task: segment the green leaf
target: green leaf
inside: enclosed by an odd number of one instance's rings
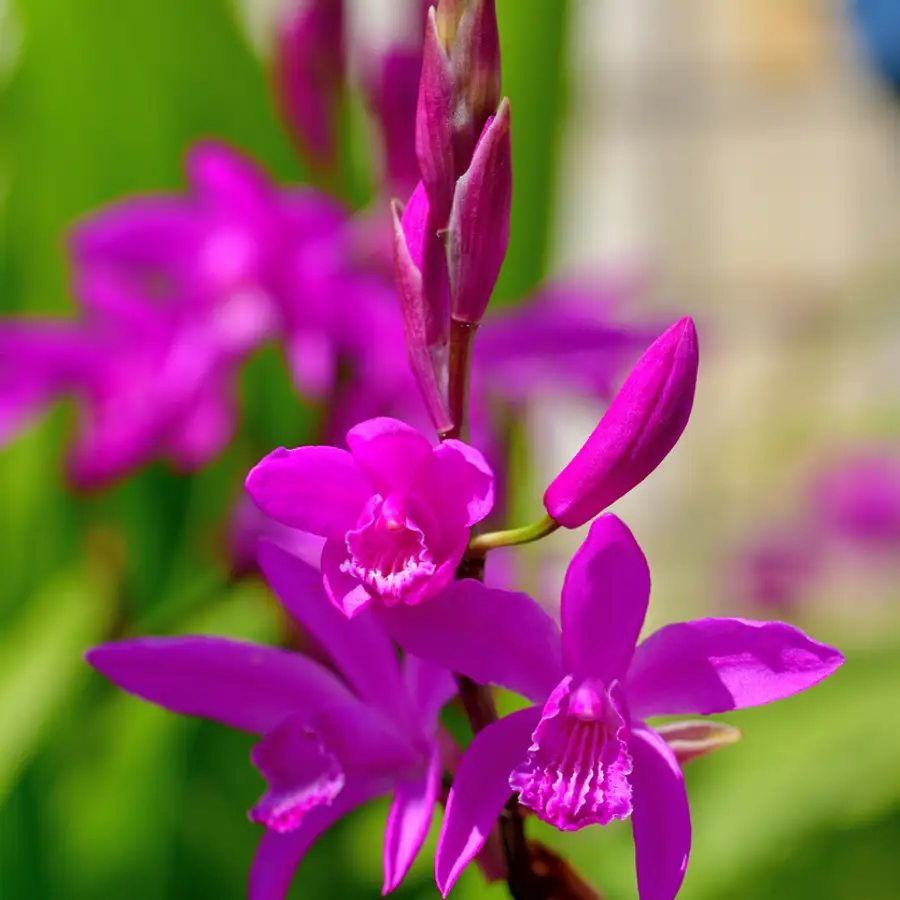
[[[111,589],[95,572],[83,571],[61,573],[28,603],[19,620],[4,635],[0,644],[0,719],[3,723],[3,739],[0,743],[0,801],[8,793],[22,767],[52,732],[53,723],[73,697],[89,671],[82,658],[85,649],[102,638],[111,615]]]

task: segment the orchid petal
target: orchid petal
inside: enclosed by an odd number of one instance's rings
[[[494,474],[481,452],[463,442],[450,439],[445,441],[433,450],[431,458],[416,473],[415,488],[429,499],[430,505],[449,517],[452,527],[465,528],[470,527],[485,518],[494,506]]]
[[[233,437],[236,426],[235,400],[222,390],[215,390],[197,398],[187,415],[173,432],[169,441],[169,451],[181,471],[193,471],[203,466],[220,453]]]
[[[377,609],[378,620],[405,651],[470,678],[480,684],[494,684],[524,695],[535,702],[543,703],[563,676],[559,630],[550,616],[531,598],[524,594],[490,589],[473,579],[465,579],[451,584],[437,596],[415,607],[400,606]]]
[[[431,453],[432,447],[426,438],[417,430],[396,419],[381,417],[362,422],[350,430],[346,438],[348,446],[356,461],[369,477],[376,490],[383,494],[407,489],[416,470]]]
[[[376,706],[399,712],[405,704],[405,691],[401,680],[396,651],[387,634],[376,624],[369,611],[362,611],[351,621],[334,607],[324,592],[321,574],[311,566],[276,544],[264,540],[258,545],[257,559],[266,581],[295,620],[319,642],[360,697]]]
[[[382,893],[386,894],[399,886],[419,852],[429,831],[441,783],[442,765],[439,751],[434,748],[427,772],[418,778],[400,781],[397,786],[386,824],[384,851],[384,881]]]
[[[661,738],[649,729],[639,728],[633,731],[629,746],[635,764],[631,776],[634,806],[632,816],[636,856],[637,877],[640,900],[674,900],[682,884],[687,867],[691,843],[690,813],[681,770],[672,752]]]
[[[666,626],[650,636],[637,649],[626,679],[626,688],[632,713],[636,716],[711,714],[769,703],[792,695],[813,686],[835,671],[845,661],[837,650],[812,640],[797,628],[781,622],[759,622],[734,618],[712,618]]]
[[[250,813],[250,818],[278,831],[290,831],[299,826],[312,809],[332,803],[342,790],[348,777],[395,777],[422,766],[422,755],[396,732],[386,717],[358,700],[306,714],[289,716],[268,732],[253,749],[252,761],[270,783],[267,792]]]
[[[140,267],[159,267],[184,263],[196,247],[202,225],[194,209],[183,198],[160,196],[133,199],[115,204],[92,214],[78,223],[72,231],[70,238],[75,259],[82,264],[99,263]]]
[[[324,588],[330,601],[346,618],[351,619],[359,614],[371,604],[372,597],[358,579],[342,570],[341,565],[347,558],[346,543],[340,539],[330,538],[326,542],[322,552],[322,572]]]
[[[311,811],[296,830],[288,833],[280,833],[266,829],[259,845],[251,868],[248,900],[283,900],[286,896],[296,869],[308,851],[321,834],[354,809],[386,792],[387,788],[383,782],[371,780],[349,782],[330,806],[323,806]]]
[[[327,705],[353,701],[352,696],[337,678],[319,664],[299,654],[258,645],[214,637],[143,638],[102,645],[87,652],[86,659],[94,668],[125,691],[177,713],[208,718],[241,730],[258,733],[266,732],[292,713],[314,711]]]
[[[441,710],[457,693],[456,683],[448,670],[415,656],[407,655],[404,662],[403,677],[408,695],[411,699],[425,733],[430,736],[436,731]]]
[[[247,491],[256,504],[270,517],[286,525],[326,537],[338,537],[354,526],[364,505],[373,492],[367,480],[350,453],[337,448],[322,446],[309,446],[288,450],[280,447],[268,455],[251,470],[246,482]]]
[[[584,543],[576,553],[566,573],[561,602],[562,641],[566,668],[582,677],[595,677],[607,684],[623,676],[629,664],[646,615],[650,592],[650,573],[645,557],[627,526],[614,515],[603,515],[594,522]]]
[[[445,898],[461,873],[483,846],[512,792],[509,781],[511,771],[526,757],[533,733],[540,719],[541,711],[535,706],[512,714],[489,725],[475,736],[465,754],[454,779],[447,803],[435,861],[436,882]]]

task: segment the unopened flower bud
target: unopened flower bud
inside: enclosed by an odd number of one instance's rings
[[[496,116],[490,120],[475,152],[470,168],[457,182],[447,235],[447,251],[451,296],[451,314],[454,319],[473,324],[479,324],[489,302],[506,254],[509,238],[512,191],[512,169],[509,101],[504,99]]]
[[[474,123],[483,122],[496,111],[502,97],[500,44],[495,5],[495,0],[470,0],[466,5],[466,11],[460,19],[451,57],[457,86],[457,91]]]
[[[289,124],[301,152],[317,165],[327,165],[335,158],[337,145],[337,109],[344,82],[344,0],[308,0],[285,21],[279,33],[275,67],[275,81],[282,113]]]
[[[469,168],[475,147],[489,117],[495,113],[501,98],[500,47],[494,0],[443,0],[430,13],[426,29],[422,72],[417,113],[416,150],[422,175],[436,221],[445,224],[450,212],[455,181]]]
[[[691,760],[737,742],[742,736],[740,730],[724,723],[710,720],[687,720],[656,725],[655,730],[662,736],[675,755],[679,763],[683,765]]]
[[[404,210],[396,200],[392,205],[394,234],[395,274],[410,364],[434,424],[438,432],[452,426],[447,409],[447,377],[448,357],[446,304],[439,310],[433,300],[434,292],[428,291],[422,268],[431,250],[430,216],[428,198],[421,182]]]
[[[439,221],[446,222],[450,213],[456,176],[454,157],[454,83],[451,63],[439,37],[435,10],[431,9],[426,26],[416,120],[415,147],[422,179],[433,214]]]
[[[645,479],[662,461],[677,442],[688,422],[694,397],[699,361],[696,329],[691,317],[685,317],[671,327],[655,341],[640,359],[594,431],[573,459],[548,487],[544,497],[545,507],[552,518],[565,528],[576,528],[586,523]]]

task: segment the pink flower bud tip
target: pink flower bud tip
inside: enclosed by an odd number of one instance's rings
[[[641,482],[659,465],[675,445],[687,425],[693,403],[699,362],[698,341],[693,319],[685,317],[671,327],[653,343],[640,359],[594,431],[573,459],[549,486],[544,497],[545,507],[552,518],[568,529],[580,527]]]

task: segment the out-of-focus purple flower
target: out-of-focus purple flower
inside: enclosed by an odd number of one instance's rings
[[[680,438],[690,416],[696,384],[699,356],[696,331],[692,320],[688,316],[675,324],[656,340],[640,359],[587,442],[547,489],[544,499],[546,510],[561,525],[568,528],[580,527],[641,482],[658,466]]]
[[[233,576],[238,577],[259,572],[257,557],[260,542],[265,541],[276,545],[315,568],[320,568],[322,551],[325,542],[323,538],[284,525],[268,517],[247,496],[242,496],[233,510],[229,524],[228,544]]]
[[[798,525],[795,530],[783,528],[770,530],[744,547],[729,568],[730,581],[741,600],[755,606],[786,611],[793,610],[809,590],[824,565],[823,547],[815,530]]]
[[[92,369],[96,356],[93,345],[75,325],[49,320],[21,320],[0,321],[0,446],[13,437],[62,393],[72,389],[86,372]]]
[[[409,656],[401,669],[392,643],[366,613],[350,621],[334,610],[323,594],[318,572],[275,545],[263,544],[259,562],[273,590],[300,625],[327,649],[340,676],[301,654],[215,637],[143,638],[100,646],[87,653],[88,663],[126,691],[175,712],[212,719],[231,727],[262,735],[251,757],[268,782],[268,789],[249,816],[267,827],[251,870],[249,900],[283,900],[298,865],[317,838],[338,819],[372,798],[394,793],[384,843],[384,892],[397,888],[418,853],[428,831],[440,788],[442,767],[437,738],[439,712],[455,691],[450,673]]]
[[[322,559],[324,586],[333,603],[350,618],[376,600],[383,605],[418,604],[435,596],[452,580],[469,540],[470,528],[488,514],[493,504],[493,475],[479,451],[459,441],[447,440],[435,448],[420,432],[394,419],[380,418],[361,423],[347,433],[348,451],[332,447],[303,447],[292,450],[278,449],[262,460],[247,476],[247,492],[264,513],[279,522],[326,538]]]
[[[398,46],[390,47],[372,66],[366,84],[369,102],[379,123],[384,149],[385,180],[389,191],[395,196],[409,196],[419,179],[419,168],[415,148],[415,119],[422,62],[421,46]]]
[[[834,464],[817,480],[812,489],[813,514],[830,536],[862,549],[896,549],[900,544],[900,454],[889,450],[863,450]]]
[[[121,285],[147,302],[176,310],[179,317],[194,320],[203,331],[213,331],[221,352],[238,361],[271,337],[282,336],[298,382],[306,389],[322,386],[321,362],[313,350],[334,325],[333,298],[329,290],[323,291],[323,273],[330,273],[329,258],[342,248],[346,213],[329,197],[310,189],[279,190],[269,182],[264,172],[241,155],[222,144],[204,143],[192,148],[187,165],[192,192],[186,197],[162,195],[125,201],[88,217],[73,230],[74,291],[85,307],[92,307],[84,285],[97,272],[112,273]]]
[[[344,0],[305,0],[292,4],[279,29],[275,58],[275,79],[276,95],[301,155],[315,166],[326,167],[335,162],[338,148],[337,124],[339,106],[345,80]]]
[[[690,818],[682,775],[675,753],[645,719],[665,715],[705,715],[769,703],[807,689],[834,672],[844,661],[840,653],[784,623],[726,619],[707,619],[666,626],[636,646],[649,603],[650,578],[646,560],[630,532],[615,515],[600,516],[569,567],[562,592],[561,629],[528,595],[492,590],[472,580],[457,581],[432,602],[416,608],[379,609],[379,619],[404,648],[484,684],[495,684],[527,696],[535,705],[499,720],[479,732],[465,754],[449,796],[436,861],[437,884],[445,896],[475,853],[512,792],[544,821],[565,831],[632,817],[640,900],[673,900],[682,884],[690,849]]]

